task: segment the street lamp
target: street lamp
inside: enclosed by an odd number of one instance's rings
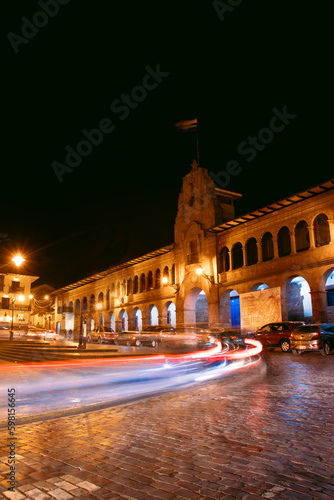
[[[12,296],[12,301],[11,299],[12,307],[11,325],[10,336],[10,340],[13,340],[14,330],[14,306],[16,301],[16,297],[14,296]],[[23,295],[19,295],[18,298],[19,301],[22,302],[26,299],[25,298]]]
[[[166,276],[165,275],[162,279],[162,283],[165,284],[167,284],[175,289],[176,293],[180,290],[180,285],[178,284],[169,283],[168,277]]]
[[[22,256],[21,254],[19,254],[15,255],[12,259],[12,260],[16,265],[18,268],[25,260]]]
[[[196,273],[198,276],[202,276],[206,278],[210,283],[215,285],[214,277],[213,276],[209,276],[205,273],[201,267],[199,267],[196,269]]]

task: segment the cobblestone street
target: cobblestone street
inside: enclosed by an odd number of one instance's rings
[[[116,407],[79,415],[16,426],[16,492],[8,492],[8,484],[4,475],[8,470],[8,430],[1,428],[0,497],[15,500],[128,499],[148,500],[153,499],[183,499],[194,500],[242,498],[247,499],[265,498],[276,499],[334,499],[334,377],[334,357],[312,353],[295,356],[277,351],[265,353],[267,370],[255,369],[225,378]]]

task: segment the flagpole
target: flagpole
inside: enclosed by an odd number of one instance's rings
[[[197,161],[198,165],[200,165],[199,156],[199,146],[198,129],[198,118],[197,120],[197,125],[196,134],[196,138],[197,154]]]

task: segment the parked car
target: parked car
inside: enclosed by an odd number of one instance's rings
[[[89,343],[96,342],[101,344],[104,343],[115,343],[115,339],[117,338],[118,334],[114,332],[112,328],[101,325],[101,326],[96,327],[94,330],[90,331],[87,337],[87,342]]]
[[[120,333],[119,333],[115,339],[114,341],[115,345],[134,346],[140,346],[142,342],[138,339],[139,331],[124,331]]]
[[[137,332],[135,338],[134,342],[137,347],[144,345],[150,346],[154,348],[165,344],[165,340],[166,334],[170,333],[175,332],[175,328],[170,326],[150,326],[144,328],[141,332]]]
[[[29,326],[25,335],[32,338],[46,340],[50,339],[51,340],[56,340],[57,338],[57,333],[55,330],[36,327],[32,325],[33,326]]]
[[[240,331],[236,330],[226,330],[223,328],[213,328],[204,330],[210,337],[212,344],[217,340],[222,343],[222,347],[228,348],[229,350],[233,350],[242,348],[243,349],[248,348],[244,341],[245,336],[241,335]]]
[[[287,321],[281,322],[269,323],[263,326],[254,333],[254,338],[262,343],[263,346],[268,347],[280,347],[283,352],[290,352],[290,337],[292,332],[298,327],[304,325],[304,322]]]
[[[290,337],[290,341],[293,354],[300,354],[306,351],[317,351],[322,350],[323,354],[329,355],[334,348],[334,324],[323,323],[321,324],[315,324],[300,326],[293,331]]]

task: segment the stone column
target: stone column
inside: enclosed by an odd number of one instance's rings
[[[278,246],[277,236],[273,236],[273,251],[274,255],[273,258],[276,259],[279,257]]]
[[[297,253],[296,250],[296,246],[295,235],[294,231],[290,231],[291,250],[291,254],[289,255],[295,255]]]
[[[318,323],[327,322],[327,301],[326,292],[324,291],[311,291],[312,306],[313,316],[313,321],[314,323]]]
[[[258,258],[258,263],[262,263],[263,262],[262,253],[262,246],[261,242],[258,242],[257,240],[257,244]]]
[[[329,228],[330,234],[330,241],[333,245],[334,243],[334,218],[330,219],[328,219]]]
[[[314,249],[315,247],[315,243],[314,228],[313,224],[307,225],[309,233],[310,249]]]

